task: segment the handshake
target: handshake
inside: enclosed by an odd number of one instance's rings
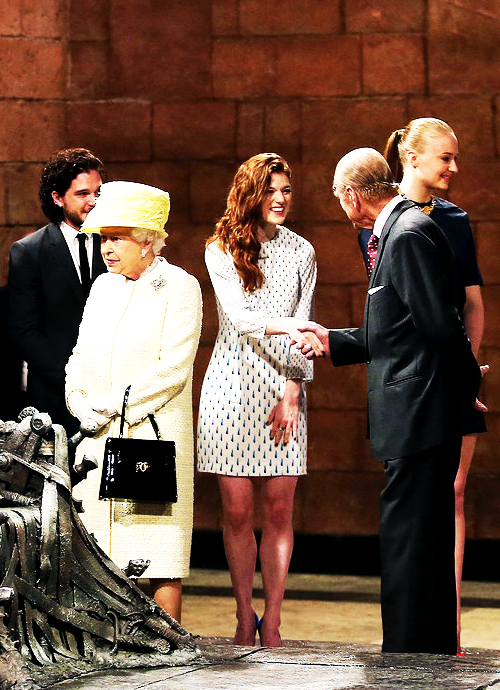
[[[309,359],[330,356],[329,339],[329,329],[326,328],[315,322],[305,322],[301,325],[297,326],[296,333],[291,334],[292,342],[300,352]]]

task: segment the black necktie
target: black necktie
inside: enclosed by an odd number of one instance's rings
[[[78,235],[80,268],[82,286],[85,296],[87,297],[90,291],[91,283],[90,269],[89,264],[87,251],[85,241],[86,243],[86,234],[79,231]]]

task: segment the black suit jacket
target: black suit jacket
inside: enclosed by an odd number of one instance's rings
[[[50,223],[44,227],[13,244],[11,250],[8,282],[9,292],[9,332],[12,343],[20,355],[28,364],[28,380],[27,403],[51,415],[53,422],[70,426],[70,434],[78,427],[78,423],[66,409],[64,391],[65,367],[76,341],[85,303],[85,296],[67,244],[58,225]],[[94,235],[92,278],[106,271],[100,252],[100,237]]]
[[[377,258],[369,284],[365,310],[365,328],[334,330],[330,332],[330,346],[332,362],[335,366],[367,361],[369,411],[369,432],[373,456],[380,461],[406,456],[434,446],[462,433],[464,417],[475,401],[481,381],[480,369],[472,352],[461,318],[465,294],[457,278],[455,260],[446,237],[436,224],[410,202],[404,201],[393,210],[382,231]]]

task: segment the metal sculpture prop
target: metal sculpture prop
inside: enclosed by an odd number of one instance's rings
[[[149,562],[131,561],[124,573],[108,558],[85,528],[78,515],[80,508],[72,498],[72,487],[87,476],[87,472],[97,466],[93,458],[85,457],[82,462],[69,468],[68,456],[74,457],[74,449],[84,436],[91,436],[97,431],[92,421],[80,425],[80,432],[68,440],[62,426],[52,423],[48,415],[27,407],[21,414],[18,422],[0,422],[0,689],[32,690],[97,669],[186,664],[201,654],[191,635],[176,621],[140,590],[131,578],[141,574]]]

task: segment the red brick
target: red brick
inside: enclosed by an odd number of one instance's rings
[[[316,289],[315,311],[314,320],[327,327],[332,327],[339,324],[351,325],[350,288],[336,285],[327,285],[319,282]],[[319,276],[321,280],[321,273]]]
[[[211,101],[178,101],[159,104],[153,108],[153,150],[155,158],[164,159],[187,159],[233,158],[235,154],[236,128],[236,107],[233,102]]]
[[[299,102],[277,102],[266,105],[265,112],[265,142],[264,147],[265,151],[274,151],[278,153],[290,162],[300,159],[301,149],[301,107]]]
[[[10,161],[21,160],[22,156],[22,141],[20,136],[18,135],[20,127],[22,108],[22,104],[17,101],[0,101],[0,121],[3,125],[0,129],[0,161]]]
[[[59,103],[28,101],[0,101],[0,119],[2,123],[2,129],[0,133],[0,160],[11,161],[44,161],[55,151],[63,145],[64,137],[64,105]]]
[[[0,167],[0,227],[6,225],[7,209],[7,172],[2,165]],[[5,248],[4,243],[0,241],[0,258]]]
[[[346,222],[347,218],[342,210],[338,201],[333,195],[332,190],[332,184],[334,169],[334,163],[329,161],[323,161],[319,160],[304,166],[302,172],[302,183],[303,187],[301,211],[302,217],[307,218],[309,223],[329,221],[335,221]]]
[[[322,409],[310,409],[308,413],[308,471],[313,472],[334,470],[339,472],[372,471],[374,461],[370,451],[369,442],[366,437],[367,427],[366,412],[350,412]],[[307,385],[309,389],[314,383]]]
[[[406,124],[406,103],[401,97],[388,98],[336,99],[303,103],[302,143],[305,163],[321,160],[330,164],[332,178],[336,163],[349,150],[363,146],[369,146],[383,151],[388,137],[392,131]],[[329,186],[331,190],[331,180]]]
[[[145,102],[111,101],[80,102],[70,103],[68,107],[67,124],[67,138],[69,146],[81,146],[91,149],[102,161],[144,161],[150,159],[151,106]]]
[[[62,98],[65,94],[65,48],[62,43],[54,41],[0,38],[0,61],[2,68],[0,72],[0,92],[4,98],[36,98],[43,99]]]
[[[485,284],[489,285],[498,284],[500,281],[500,277],[498,255],[498,248],[500,241],[500,230],[498,222],[485,222],[478,223],[475,235],[478,260],[480,268]]]
[[[69,43],[70,67],[69,86],[68,90],[72,99],[94,99],[107,97],[109,91],[108,76],[108,45],[103,42],[86,42],[81,41]]]
[[[59,102],[27,102],[22,104],[22,124],[21,137],[23,150],[22,161],[39,161],[43,164],[56,151],[64,146],[65,108],[64,104]]]
[[[352,326],[358,327],[364,324],[365,307],[367,294],[368,282],[365,275],[365,281],[359,285],[353,286],[351,288],[351,298],[352,320]]]
[[[500,217],[500,197],[492,180],[497,180],[500,173],[500,160],[492,158],[487,159],[483,157],[481,161],[463,160],[460,165],[460,174],[453,179],[450,196],[450,200],[466,210],[472,221],[487,220]]]
[[[197,223],[214,224],[224,211],[228,192],[237,169],[234,164],[200,163],[192,167],[190,184],[192,220]]]
[[[0,35],[5,36],[18,36],[21,32],[21,0],[4,0],[2,3],[2,17],[0,31]]]
[[[217,480],[217,476],[213,473],[195,472],[195,489],[194,512],[194,529],[209,530],[220,529],[222,525],[222,512],[220,496]]]
[[[458,139],[460,156],[460,160],[475,158],[482,158],[486,155],[493,155],[494,149],[494,137],[492,129],[492,115],[491,102],[489,96],[480,97],[464,95],[456,96],[434,96],[427,98],[410,99],[409,104],[409,120],[420,117],[437,117],[447,122],[453,129]],[[471,126],[471,112],[474,112],[474,126]]]
[[[16,225],[12,227],[0,227],[0,244],[2,248],[2,251],[0,255],[0,285],[5,285],[7,281],[9,264],[9,257],[10,249],[13,243],[38,228],[34,227]]]
[[[500,287],[497,283],[496,285],[486,285],[482,290],[485,312],[485,326],[483,340],[483,348],[488,347],[497,347],[500,340],[500,312],[499,308],[500,300]]]
[[[304,508],[299,530],[306,533],[347,535],[352,534],[378,534],[379,512],[379,496],[384,484],[383,474],[374,461],[374,474],[366,474],[330,472],[311,473],[300,481],[297,488],[297,499],[304,498]]]
[[[204,260],[205,241],[208,235],[212,233],[213,228],[208,226],[196,225],[188,225],[185,223],[170,223],[169,221],[167,228],[169,235],[167,239],[164,254],[170,262],[180,266],[197,278],[199,282],[207,281],[207,276]]]
[[[190,216],[189,188],[190,170],[189,164],[181,161],[167,162],[158,161],[146,163],[107,163],[105,171],[107,180],[125,180],[139,182],[161,188],[169,192],[171,204],[168,224],[190,221]]]
[[[237,133],[237,155],[239,160],[245,160],[259,152],[264,151],[264,107],[261,102],[245,102],[238,104]]]
[[[282,96],[328,96],[359,95],[361,86],[360,44],[357,36],[338,36],[292,37],[280,42],[276,70],[276,94]]]
[[[339,0],[324,0],[314,3],[306,3],[302,0],[274,0],[271,10],[268,0],[240,0],[240,10],[241,34],[267,35],[310,34],[335,34],[339,32],[340,25]]]
[[[309,388],[308,397],[312,408],[318,408],[323,407],[334,410],[353,410],[364,411],[367,405],[366,364],[360,364],[338,367],[334,367],[329,359],[321,359],[316,362],[315,383]],[[325,324],[331,327],[344,327],[344,324]]]
[[[5,167],[5,182],[7,194],[6,219],[6,224],[27,225],[35,225],[39,227],[47,222],[40,208],[38,197],[38,189],[41,171],[41,165],[23,164],[9,165]]]
[[[57,38],[62,36],[64,16],[63,5],[59,0],[38,0],[34,2],[31,0],[22,0],[22,24],[23,34],[30,37]]]
[[[500,73],[498,69],[498,62],[500,58],[500,5],[494,0],[479,4],[473,0],[457,3],[444,3],[439,0],[430,0],[428,26],[429,83],[431,92],[435,94],[456,93],[482,93],[489,94],[500,89]]]
[[[201,342],[209,347],[211,352],[212,347],[213,348],[218,331],[218,317],[215,296],[212,285],[209,280],[202,283],[203,305],[203,324]]]
[[[498,446],[500,435],[500,413],[491,411],[486,414],[486,419],[488,430],[486,433],[478,434],[475,452],[470,472],[470,476],[498,476]]]
[[[238,18],[239,10],[239,4],[238,0],[212,0],[212,32],[214,36],[233,35],[239,32],[239,22]]]
[[[110,92],[115,96],[136,98],[141,97],[151,98],[156,101],[173,98],[202,98],[212,96],[210,74],[211,36],[211,19],[210,4],[203,0],[193,0],[187,4],[184,0],[171,0],[167,3],[160,2],[148,3],[145,13],[143,0],[112,0],[110,41],[113,48],[111,59]]]
[[[475,539],[500,539],[500,522],[497,517],[500,513],[500,477],[496,476],[484,476],[482,477],[474,477],[474,483],[477,496],[477,501],[475,505],[475,516],[474,533],[473,535]]]
[[[69,0],[69,36],[72,41],[104,41],[109,39],[109,26],[110,0]]]
[[[425,76],[424,43],[422,36],[410,34],[398,35],[375,34],[363,36],[363,86],[365,94],[419,94],[425,91]]]
[[[349,224],[315,224],[310,238],[316,249],[318,268],[318,272],[321,282],[333,283],[337,285],[344,284],[350,284],[364,281],[366,275],[362,258],[357,241],[357,230]]]
[[[481,364],[486,363],[490,365],[490,369],[488,373],[484,375],[479,398],[481,399],[488,408],[489,412],[486,419],[488,419],[490,413],[500,413],[500,350],[497,343],[497,347],[487,346],[483,346],[479,360]],[[495,320],[500,324],[500,317]]]
[[[345,7],[346,32],[351,33],[384,33],[421,32],[425,30],[426,7],[424,0],[386,0],[382,3],[365,2],[367,0],[347,0]]]
[[[219,98],[247,98],[276,94],[276,72],[275,45],[272,40],[260,38],[221,38],[215,40],[213,44],[213,64],[212,71],[214,95]]]

